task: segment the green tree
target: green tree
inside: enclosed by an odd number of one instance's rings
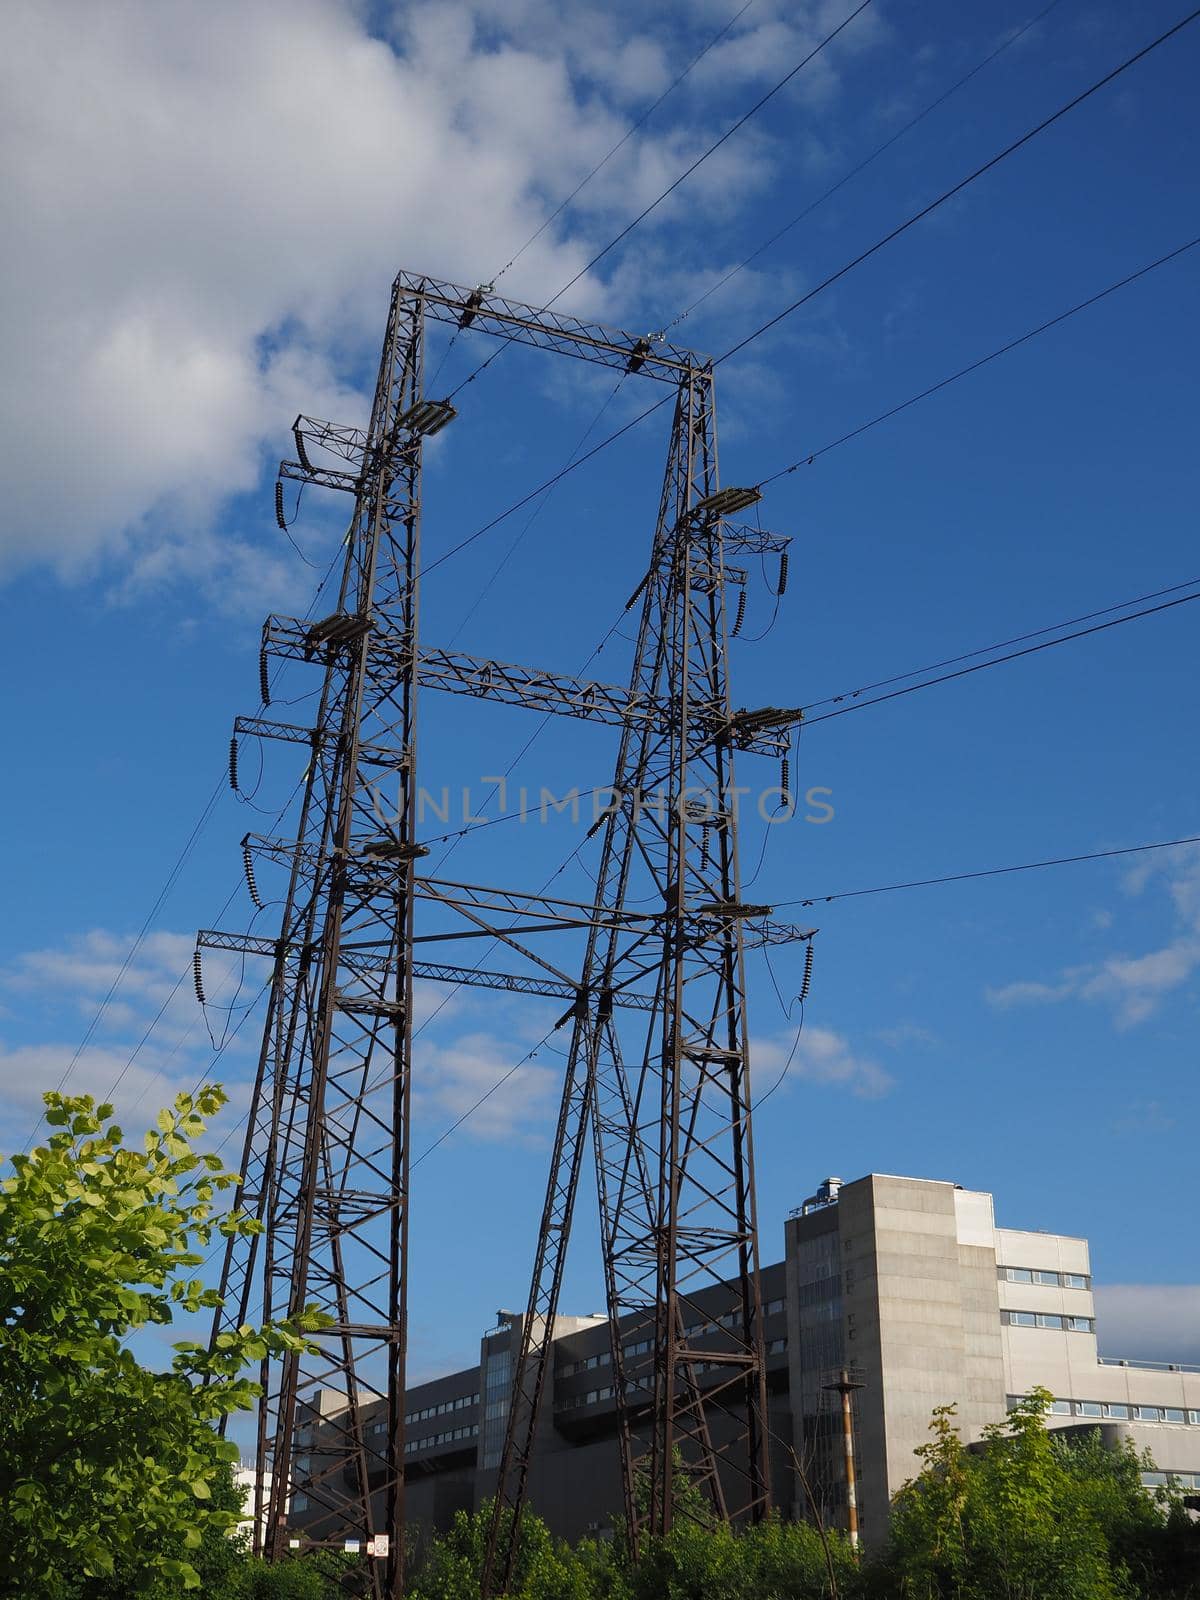
[[[603,1600],[625,1595],[625,1589],[604,1586],[614,1576],[603,1550],[590,1542],[576,1549],[553,1537],[541,1518],[527,1509],[522,1520],[512,1583],[507,1593],[509,1600]],[[491,1505],[488,1501],[475,1513],[457,1512],[447,1533],[431,1545],[408,1591],[413,1600],[478,1600],[491,1517]]]
[[[1151,1463],[1131,1449],[1106,1450],[1097,1432],[1065,1439],[1045,1427],[1050,1394],[1036,1389],[1001,1423],[983,1429],[983,1449],[966,1451],[953,1427],[954,1407],[943,1407],[934,1413],[931,1442],[922,1449],[923,1471],[899,1493],[893,1505],[890,1550],[872,1565],[872,1592],[897,1594],[917,1600],[1117,1600],[1137,1596],[1194,1600],[1197,1539],[1180,1506],[1168,1495],[1153,1497],[1142,1488],[1141,1471]]]
[[[249,1233],[259,1225],[236,1213],[219,1214],[219,1196],[238,1181],[215,1154],[196,1154],[192,1145],[226,1097],[212,1085],[162,1111],[140,1150],[127,1147],[109,1105],[96,1106],[91,1097],[45,1096],[50,1136],[30,1154],[12,1157],[12,1174],[0,1184],[0,1404],[4,1418],[4,1448],[0,1458],[0,1592],[27,1600],[99,1600],[118,1591],[124,1600],[199,1588],[198,1557],[220,1558],[224,1547],[211,1543],[238,1522],[223,1474],[237,1447],[218,1438],[216,1420],[252,1403],[258,1392],[243,1370],[271,1349],[297,1348],[319,1319],[308,1316],[303,1327],[243,1328],[222,1335],[212,1353],[193,1341],[178,1343],[168,1372],[141,1366],[125,1343],[140,1328],[169,1326],[177,1314],[212,1310],[219,1301],[194,1273],[214,1236]]]

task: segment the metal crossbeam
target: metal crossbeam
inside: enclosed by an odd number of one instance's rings
[[[628,688],[468,655],[464,652],[424,648],[419,653],[420,686],[621,727],[629,723],[645,724],[663,733],[671,727],[674,710],[669,702],[632,693]],[[783,719],[781,726],[762,729],[741,726],[736,712],[732,718],[719,705],[692,707],[696,734],[709,739],[728,737],[739,750],[781,758],[790,748],[790,727],[800,720],[799,713],[773,713]],[[263,649],[280,659],[319,662],[341,645],[316,637],[310,621],[276,615],[268,618],[263,630]],[[374,671],[404,669],[400,644],[374,629]]]
[[[407,291],[421,294],[432,319],[462,328],[468,328],[557,353],[571,355],[610,367],[677,384],[691,371],[708,366],[708,358],[667,344],[659,335],[639,336],[583,322],[557,310],[540,309],[496,293],[490,286],[473,289],[402,271],[394,281]]]

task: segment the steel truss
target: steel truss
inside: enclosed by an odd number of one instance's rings
[[[243,1153],[238,1203],[264,1226],[227,1244],[213,1339],[256,1315],[297,1318],[314,1305],[330,1320],[309,1349],[263,1360],[254,1528],[271,1558],[287,1549],[289,1506],[304,1493],[306,1544],[375,1543],[365,1579],[375,1600],[403,1593],[404,1408],[413,982],[469,984],[563,1000],[571,1036],[547,1193],[506,1429],[484,1587],[494,1593],[510,1575],[582,1163],[590,1147],[597,1177],[627,1522],[633,1537],[670,1528],[677,1473],[698,1484],[718,1516],[756,1519],[770,1505],[743,948],[808,937],[740,901],[734,749],[783,757],[797,711],[733,709],[727,680],[727,594],[746,582],[726,554],[785,552],[787,540],[729,520],[757,491],[719,491],[712,365],[684,351],[406,272],[395,281],[370,423],[365,431],[297,417],[296,454],[280,475],[352,494],[355,504],[336,609],[323,619],[269,618],[263,632],[262,698],[269,703],[269,658],[310,661],[322,671],[317,717],[308,728],[254,716],[236,721],[231,779],[239,740],[272,737],[310,750],[294,840],[247,835],[242,845],[253,896],[255,859],[287,871],[278,936],[203,932],[197,949],[238,950],[271,962],[270,997]],[[425,325],[430,318],[669,382],[678,390],[667,467],[648,568],[630,604],[641,603],[634,668],[627,688],[422,647],[418,641],[421,439],[454,414],[421,392]],[[599,722],[621,730],[593,901],[584,903],[421,876],[416,747],[417,690],[434,689]],[[424,959],[422,946],[482,938],[515,957],[511,972]],[[556,963],[542,936],[568,930],[584,943],[582,971]]]

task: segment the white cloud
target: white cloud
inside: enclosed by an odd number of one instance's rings
[[[403,263],[472,283],[508,258],[629,125],[628,105],[664,88],[681,45],[603,7],[574,7],[546,33],[520,27],[519,7],[420,3],[397,13],[393,41],[370,35],[361,8],[331,0],[216,0],[177,8],[126,0],[99,7],[72,0],[50,7],[19,0],[6,11],[0,91],[0,191],[17,241],[0,265],[7,381],[0,402],[0,455],[8,488],[0,573],[43,564],[73,582],[117,565],[121,598],[177,582],[257,608],[270,595],[290,602],[300,576],[281,542],[260,549],[212,531],[225,497],[252,487],[297,410],[357,422],[366,406],[351,377],[371,358],[390,276]],[[550,229],[525,252],[508,286],[531,301],[553,294],[612,230],[652,197],[710,140],[711,106],[681,94],[582,193],[571,219],[588,237]],[[764,136],[752,126],[701,168],[678,203],[702,211],[737,206],[767,174]],[[593,313],[622,312],[649,284],[628,254],[612,288],[589,276],[562,303]],[[787,49],[823,22],[830,0],[819,0],[788,24],[768,22],[747,35],[760,57],[737,72],[767,70],[766,29]]]
[[[1200,1362],[1200,1285],[1104,1284],[1094,1287],[1100,1352],[1109,1357],[1195,1364]]]
[[[255,1024],[234,1032],[265,978],[265,964],[219,953],[207,955],[203,977],[211,1006],[207,1019],[224,1051],[215,1066],[213,1044],[192,987],[193,935],[161,930],[149,932],[126,965],[135,937],[97,928],[55,946],[22,953],[0,975],[0,992],[6,997],[7,1040],[0,1040],[0,1127],[5,1145],[22,1143],[39,1116],[43,1093],[63,1085],[63,1092],[113,1100],[128,1132],[152,1121],[154,1112],[205,1077],[225,1083],[231,1104],[213,1124],[219,1134],[233,1124],[244,1109],[247,1083],[257,1045]],[[18,1022],[24,1035],[41,1034],[33,1043],[11,1037]],[[89,1039],[81,1044],[99,1013]]]
[[[1130,896],[1139,896],[1152,884],[1166,890],[1172,905],[1173,937],[1164,945],[1139,955],[1114,954],[1100,961],[1064,969],[1055,980],[1021,980],[985,989],[988,1003],[1000,1009],[1027,1004],[1049,1004],[1075,998],[1109,1005],[1120,1028],[1131,1027],[1157,1013],[1165,997],[1184,987],[1200,970],[1200,846],[1180,846],[1147,859],[1125,876],[1123,887]],[[1102,932],[1114,924],[1113,917],[1095,913],[1092,927]]]
[[[755,1073],[756,1095],[761,1097],[770,1087],[791,1056],[787,1077],[821,1085],[844,1088],[860,1098],[879,1098],[894,1086],[894,1077],[874,1060],[856,1051],[843,1036],[832,1029],[811,1024],[804,1027],[797,1042],[793,1036],[754,1039],[751,1052]]]
[[[526,1052],[512,1034],[505,1039],[486,1031],[475,1031],[443,1043],[426,1039],[417,1041],[414,1051],[413,1109],[432,1141],[444,1131],[442,1123],[449,1124],[470,1112],[460,1131],[475,1140],[539,1143],[555,1105],[561,1083],[561,1071],[531,1058],[507,1076]],[[413,1151],[418,1157],[423,1147],[419,1138]]]

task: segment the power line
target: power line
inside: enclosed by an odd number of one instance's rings
[[[1129,607],[1200,586],[1200,576],[1123,602],[955,656],[929,665],[873,682],[856,689],[809,703],[802,708],[806,712],[824,706],[856,700],[863,694],[965,661],[1033,639],[1125,610]]]
[[[608,163],[689,75],[699,63],[728,33],[756,0],[747,1],[692,59],[684,69],[586,175],[495,275],[490,284],[492,288],[528,249],[572,203],[581,191]],[[455,330],[427,386],[428,390],[433,390],[463,330],[460,326]],[[470,383],[478,374],[479,368],[465,381]]]
[[[836,282],[1032,139],[1200,16],[1199,8],[1111,71],[953,187],[906,220],[798,300],[726,351],[713,365],[727,361],[805,303]],[[426,575],[468,547],[564,477],[570,475],[666,405],[672,397],[666,394],[575,460],[459,542],[424,569]],[[796,463],[800,466],[875,425],[1024,342],[1193,247],[1195,239],[1013,342],[944,380]],[[783,469],[762,482],[770,482],[790,469]]]
[[[1199,235],[1055,316],[974,361],[825,445],[761,480],[758,487],[763,487],[795,471],[893,417],[1040,335],[1200,245]]]
[[[873,0],[861,0],[860,4],[767,91],[661,193],[580,269],[556,295],[556,300],[597,264],[735,134],[779,93],[814,59],[820,54],[871,4]]]
[[[557,1023],[529,1051],[496,1081],[465,1111],[451,1124],[417,1157],[411,1162],[410,1171],[417,1167],[455,1132],[525,1065],[536,1056],[537,1052],[544,1047],[557,1029]]]
[[[152,923],[176,884],[199,838],[215,809],[226,782],[224,772],[206,803],[158,893],[120,967],[94,1014],[85,1033],[56,1085],[56,1092],[61,1092],[69,1080],[117,990],[144,943]],[[310,609],[314,605],[327,584],[340,555],[340,549],[335,554],[314,594]],[[136,1056],[166,1008],[165,1003],[134,1052]],[[37,1131],[36,1123],[24,1148],[28,1149]],[[124,1075],[134,1060],[132,1056],[119,1076]]]
[[[776,902],[776,907],[812,907],[842,900],[1027,872],[1066,865],[1115,858],[1191,845],[1200,844],[1200,834],[1169,840],[991,868],[944,875],[920,880],[911,880],[808,898]]]
[[[742,260],[723,275],[666,325],[666,332],[679,325],[702,304],[750,265],[918,125],[996,59],[1014,45],[1060,4],[1062,0],[1051,0],[1032,19],[1019,28],[911,119]]]
[[[907,686],[867,700],[859,700],[805,721],[807,727],[862,709],[884,703],[924,689],[970,675],[1013,660],[1049,649],[1061,644],[1114,628],[1128,622],[1169,610],[1200,599],[1200,591],[1168,601],[1035,644]]]
[[[790,82],[871,4],[873,0],[860,0],[860,4],[765,93],[664,190],[597,252],[561,287],[542,309],[543,313],[550,308],[629,234]],[[511,335],[483,362],[450,393],[452,399],[480,376],[514,340]]]
[[[682,71],[576,186],[498,272],[493,282],[497,282],[572,203],[582,190],[611,160],[690,74],[699,63],[731,30],[756,0],[747,1],[688,63]]]
[[[719,365],[744,349],[853,270],[967,188],[1123,74],[1200,17],[1200,8],[1197,8],[1034,126],[813,288],[802,295],[723,353],[713,365]]]

